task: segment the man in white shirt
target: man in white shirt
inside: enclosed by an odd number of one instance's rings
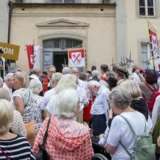
[[[62,76],[62,74],[58,72],[54,73],[53,73],[51,81],[52,83],[52,89],[51,89],[46,92],[45,92],[43,101],[41,105],[41,109],[44,110],[45,110],[48,103],[51,98],[55,93],[55,88],[57,85],[57,84],[61,78]]]
[[[90,111],[92,123],[93,133],[94,136],[98,136],[103,133],[105,131],[108,118],[108,114],[107,111],[109,108],[108,102],[110,93],[109,89],[103,86],[100,86],[99,82],[95,81],[91,81],[88,83],[88,87],[91,93],[96,96],[96,97],[92,105],[91,111]]]
[[[10,99],[12,99],[12,95],[13,83],[13,73],[8,73],[5,78],[5,82],[3,84],[3,88],[7,89],[10,95]]]

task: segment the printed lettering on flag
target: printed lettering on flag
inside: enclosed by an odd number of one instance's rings
[[[69,50],[68,53],[68,59],[69,63],[68,63],[70,67],[84,67],[85,65],[85,53],[84,49],[72,49],[74,50]]]

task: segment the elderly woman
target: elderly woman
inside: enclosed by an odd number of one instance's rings
[[[21,115],[18,111],[14,110],[14,116],[13,121],[10,126],[10,131],[13,133],[17,134],[17,135],[26,137],[27,136],[26,131],[23,120]],[[10,101],[10,95],[8,90],[4,88],[0,88],[0,99],[4,99]]]
[[[131,96],[127,90],[121,87],[117,87],[112,90],[112,91],[109,97],[110,105],[113,111],[117,116],[113,119],[109,133],[107,141],[107,143],[105,146],[106,151],[111,154],[113,160],[121,159],[125,160],[129,160],[131,159],[129,155],[126,151],[127,150],[129,151],[132,156],[136,145],[136,141],[135,136],[132,132],[127,123],[121,116],[125,117],[132,127],[137,135],[140,135],[144,133],[145,129],[146,120],[144,116],[139,112],[136,111],[130,107],[131,100],[132,100]],[[126,150],[122,147],[119,142],[120,142],[125,146]]]
[[[40,80],[36,79],[32,79],[29,84],[29,87],[33,93],[34,104],[33,107],[34,108],[33,111],[34,115],[33,113],[33,119],[35,123],[36,131],[37,134],[38,132],[38,131],[42,123],[42,112],[41,107],[40,107],[43,100],[43,97],[39,96],[39,94],[42,90],[42,82],[41,84]]]
[[[32,91],[29,89],[28,88],[29,79],[28,75],[24,72],[16,72],[13,77],[13,86],[16,91],[13,94],[13,105],[15,106],[16,110],[20,112],[23,118],[24,123],[25,121],[25,125],[27,132],[27,138],[30,142],[32,144],[34,139],[35,133],[35,125],[33,121],[34,107],[33,108],[34,103],[33,94],[32,96]]]
[[[24,159],[35,160],[35,158],[32,153],[31,148],[28,142],[25,137],[22,137],[17,135],[10,132],[9,131],[9,127],[13,121],[14,118],[13,109],[11,105],[8,100],[1,99],[0,102],[0,159],[5,159],[5,160],[9,159],[16,160]]]
[[[68,74],[64,75],[63,75],[59,81],[56,87],[55,88],[55,94],[56,94],[65,89],[70,88],[76,89],[77,87],[76,81],[76,77],[72,75]],[[52,97],[47,105],[46,110],[52,115],[54,115],[54,107],[53,102],[54,104],[54,98]]]
[[[75,89],[65,89],[54,96],[55,116],[51,117],[48,131],[48,135],[45,148],[49,155],[51,160],[70,160],[68,159],[76,160],[78,157],[78,160],[90,160],[93,155],[93,151],[91,142],[89,129],[87,125],[81,124],[72,119],[78,114],[79,108],[79,99],[77,93]],[[41,146],[43,139],[44,135],[48,121],[48,119],[46,119],[42,125],[38,133],[33,149],[33,151],[35,155],[39,152],[39,148],[38,145],[40,144]]]

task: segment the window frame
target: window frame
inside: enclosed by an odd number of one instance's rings
[[[147,60],[149,60],[150,61],[152,57],[151,54],[151,47],[150,49],[151,45],[150,47],[150,42],[141,42],[140,44],[141,50],[140,54],[141,52],[141,61],[140,62],[142,67],[143,67],[143,63],[142,63],[143,61],[142,57],[143,59],[142,54],[142,44],[146,45],[147,49],[147,53],[146,51],[147,55]],[[147,66],[147,65],[146,64],[146,66]]]
[[[60,0],[63,2],[57,3],[51,1],[53,0],[50,0],[50,3],[59,4],[68,4],[69,2],[68,3],[64,2],[66,0]],[[75,1],[77,0],[73,0],[76,2],[73,2],[70,4],[75,3],[77,2]]]
[[[148,4],[148,0],[145,0],[145,7],[144,5],[145,11],[145,15],[140,15],[140,8],[144,6],[140,6],[138,3],[139,7],[139,16],[142,17],[156,17],[156,0],[153,0],[153,9],[154,15],[148,15],[148,6],[149,8]],[[140,1],[141,0],[139,0],[139,1]]]

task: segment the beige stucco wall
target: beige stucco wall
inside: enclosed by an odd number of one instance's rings
[[[140,17],[139,14],[139,5],[138,0],[127,0],[125,1],[126,9],[126,15],[127,13],[126,19],[126,23],[127,41],[127,52],[129,56],[130,50],[132,53],[132,59],[139,65],[141,65],[141,45],[140,47],[141,42],[149,42],[149,38],[147,21],[147,17]],[[160,0],[156,0],[156,16],[154,17],[149,17],[148,19],[157,31],[158,35],[158,39],[160,39],[160,15],[159,10]]]
[[[0,42],[7,42],[8,30],[8,16],[9,12],[8,9],[9,11],[8,6],[8,0],[1,0],[0,3]]]
[[[109,6],[104,8],[103,12],[99,7],[88,8],[70,7],[57,8],[59,7],[51,8],[53,7],[43,8],[26,8],[23,11],[22,8],[14,8],[13,13],[12,19],[11,38],[11,43],[15,44],[20,45],[20,54],[19,59],[17,63],[20,68],[28,72],[28,65],[27,54],[25,49],[25,45],[29,44],[33,44],[33,40],[35,40],[35,44],[43,45],[42,41],[45,35],[50,35],[50,38],[55,37],[56,33],[68,33],[68,35],[72,34],[71,35],[83,37],[83,42],[87,52],[87,58],[88,70],[92,65],[96,65],[98,69],[102,63],[111,64],[112,62],[112,58],[116,59],[116,37],[115,33],[116,33],[115,27],[116,23],[115,18],[115,8]],[[90,26],[86,27],[37,27],[36,25],[40,23],[44,23],[50,21],[58,20],[60,19],[64,19],[66,20],[86,23]]]

